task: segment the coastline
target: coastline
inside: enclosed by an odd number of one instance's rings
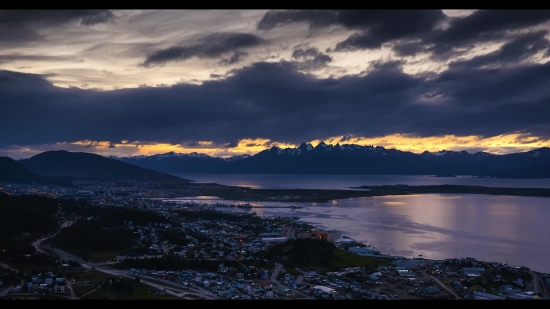
[[[397,185],[364,186],[352,187],[348,190],[310,189],[253,189],[249,187],[228,186],[216,184],[205,184],[201,193],[187,196],[215,196],[225,200],[237,200],[247,202],[286,202],[297,203],[301,202],[328,203],[329,201],[353,198],[398,195],[437,194],[474,194],[497,195],[538,197],[550,197],[550,188],[524,188],[502,187],[469,186],[465,185],[423,185],[417,186]],[[175,198],[171,196],[163,198]],[[181,195],[177,197],[186,197]]]

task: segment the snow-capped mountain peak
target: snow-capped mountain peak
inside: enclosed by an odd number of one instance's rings
[[[224,158],[225,161],[234,161],[244,159],[251,157],[251,155],[247,154],[244,154],[240,155],[235,155],[228,158]]]

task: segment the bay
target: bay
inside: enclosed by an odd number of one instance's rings
[[[468,194],[425,194],[419,195],[370,197],[328,201],[328,203],[298,203],[305,208],[293,210],[289,208],[261,208],[267,206],[280,206],[284,203],[264,202],[255,202],[252,209],[219,208],[228,211],[255,212],[259,215],[299,217],[301,221],[323,228],[341,230],[345,235],[372,246],[383,253],[411,258],[420,256],[429,259],[440,259],[469,256],[485,261],[496,261],[515,266],[525,266],[537,271],[550,273],[550,265],[547,261],[550,254],[550,198],[538,197],[499,196]],[[245,186],[255,188],[275,188],[348,189],[352,186],[406,184],[410,185],[455,184],[507,187],[531,187],[550,188],[550,179],[483,179],[467,177],[456,177],[450,178],[410,176],[266,175],[213,175],[205,174],[177,175],[203,182]]]

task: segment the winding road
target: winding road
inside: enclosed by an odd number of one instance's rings
[[[275,268],[271,276],[271,282],[276,283],[277,283],[277,277],[279,273],[283,266],[282,264],[277,263]]]
[[[82,267],[113,275],[131,279],[135,279],[135,276],[126,271],[112,269],[100,264],[89,263],[79,257],[62,250],[55,248],[48,247],[47,245],[43,245],[44,241],[56,236],[63,228],[68,227],[75,222],[64,222],[56,233],[38,240],[32,244],[35,249],[40,252],[45,252],[41,247],[45,248],[61,258],[73,261],[79,263]],[[219,299],[215,294],[209,291],[198,288],[189,288],[183,289],[181,286],[153,278],[142,278],[142,283],[163,291],[173,296],[184,299],[188,299],[183,295],[190,294],[201,298],[212,299]],[[181,294],[174,293],[173,291],[168,292],[167,287]],[[70,299],[79,299],[75,297]]]
[[[451,289],[437,278],[429,275],[425,274],[425,271],[424,274],[428,277],[432,279],[442,288],[458,299],[463,299],[459,296]]]

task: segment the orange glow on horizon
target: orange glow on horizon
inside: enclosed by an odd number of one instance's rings
[[[245,154],[253,155],[263,150],[276,146],[282,148],[297,148],[298,144],[279,142],[268,139],[256,138],[258,139],[241,139],[235,147],[222,147],[211,141],[197,141],[192,148],[181,144],[151,143],[124,140],[119,143],[111,143],[107,141],[82,141],[33,146],[29,145],[13,148],[6,148],[6,152],[12,152],[18,155],[25,154],[31,156],[49,150],[62,150],[85,152],[90,152],[105,156],[129,156],[161,154],[171,152],[187,154],[195,152],[217,157],[228,157]],[[428,137],[417,137],[404,134],[397,134],[374,138],[356,137],[349,138],[342,142],[343,135],[323,140],[327,144],[351,144],[381,146],[388,149],[394,149],[416,153],[421,153],[425,151],[435,152],[443,150],[454,151],[460,151],[465,150],[471,153],[482,151],[495,154],[503,154],[528,151],[534,149],[544,147],[550,147],[550,139],[544,139],[526,134],[517,133],[484,138],[477,136],[456,136],[452,135]],[[322,140],[309,141],[313,146],[317,146]]]
[[[395,134],[376,138],[354,137],[340,143],[343,136],[332,137],[324,140],[325,144],[349,144],[381,146],[390,149],[395,149],[417,153],[421,153],[425,151],[435,152],[443,150],[454,151],[460,151],[465,150],[471,152],[483,151],[495,154],[502,154],[527,151],[538,148],[550,146],[550,139],[540,139],[539,137],[519,134],[512,134],[483,138],[476,136],[458,136],[450,135],[430,137],[417,137],[400,134]],[[120,152],[115,149],[135,149],[130,155],[151,155],[170,152],[181,153],[203,153],[211,156],[228,157],[235,155],[247,154],[252,155],[274,146],[282,148],[297,148],[298,144],[275,142],[268,139],[241,139],[236,147],[228,148],[216,147],[212,141],[200,141],[196,143],[201,147],[186,147],[179,144],[168,144],[164,143],[152,144],[140,144],[135,142],[131,143],[124,141],[119,144],[113,144],[114,148],[108,148],[111,144],[105,141],[98,142],[84,141],[75,142],[74,145],[92,145],[98,154]],[[322,140],[315,140],[308,142],[315,146]]]

